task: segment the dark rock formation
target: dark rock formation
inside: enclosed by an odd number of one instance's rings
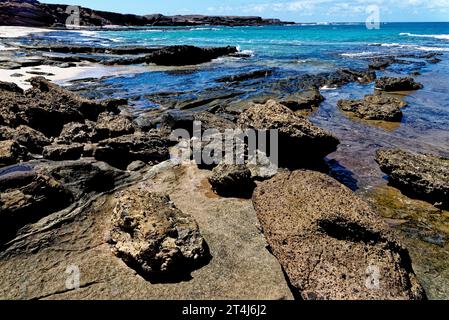
[[[83,144],[73,143],[69,145],[59,144],[50,145],[44,147],[43,152],[43,158],[56,161],[71,160],[76,160],[80,158],[83,152]]]
[[[59,136],[56,140],[56,142],[61,144],[82,143],[86,143],[92,140],[94,133],[94,123],[87,121],[84,123],[80,123],[74,122],[68,123],[64,125],[61,132]]]
[[[129,188],[116,194],[117,199],[112,218],[111,242],[115,254],[122,259],[131,267],[135,269],[144,276],[150,279],[170,276],[174,277],[183,276],[199,266],[208,256],[207,246],[196,222],[191,216],[182,212],[171,203],[168,196],[156,193],[150,192],[142,186]]]
[[[138,160],[154,164],[158,163],[169,158],[169,153],[168,149],[169,143],[168,139],[162,137],[158,134],[149,132],[144,134],[140,133],[132,135],[127,135],[100,141],[94,152],[94,157],[98,160],[103,161],[117,168],[125,169],[132,162]]]
[[[266,70],[258,70],[246,73],[228,76],[222,77],[216,80],[218,82],[240,82],[254,79],[266,77],[270,76],[273,72],[273,70],[268,69]]]
[[[24,93],[1,90],[0,109],[4,125],[12,127],[16,127],[20,125],[26,125],[45,134],[48,137],[55,137],[60,134],[64,125],[71,122],[78,122],[83,123],[86,119],[96,121],[100,112],[109,111],[117,112],[117,108],[113,102],[102,103],[84,98],[58,86],[41,77],[31,78],[30,82],[33,87]]]
[[[370,207],[350,190],[335,180],[321,173],[310,171],[295,171],[290,173],[280,173],[270,180],[261,183],[254,192],[253,202],[267,240],[274,255],[278,258],[293,286],[304,299],[358,300],[425,299],[425,294],[414,274],[408,252],[396,239],[385,224]]]
[[[34,222],[48,214],[68,206],[72,201],[72,195],[57,181],[47,176],[39,174],[33,171],[18,171],[0,176],[0,244],[9,239],[22,227],[28,223]]]
[[[21,125],[16,128],[11,128],[4,126],[0,126],[0,140],[14,140],[19,144],[25,147],[32,153],[41,153],[44,146],[50,144],[50,140],[44,135],[40,132],[29,127],[24,125]]]
[[[324,101],[324,97],[320,93],[319,89],[313,88],[308,90],[294,94],[282,99],[280,102],[283,105],[294,111],[301,110],[311,110],[314,108],[318,107],[321,102]]]
[[[218,195],[226,197],[235,197],[246,198],[251,196],[256,184],[252,180],[251,172],[245,165],[229,164],[222,162],[212,170],[212,174],[209,178],[209,181],[212,186],[212,188]]]
[[[194,65],[208,62],[219,57],[238,52],[236,47],[219,47],[201,48],[193,46],[181,45],[183,46],[170,46],[162,48],[152,53],[148,54],[145,58],[145,62],[149,63],[153,63],[158,65],[171,66]]]
[[[409,91],[421,89],[423,88],[423,85],[414,81],[414,79],[409,77],[401,78],[383,77],[376,80],[375,85],[376,88],[385,91]]]
[[[396,149],[382,149],[377,151],[376,156],[376,161],[379,165],[382,171],[389,175],[389,181],[392,186],[396,187],[409,196],[425,200],[433,204],[438,207],[449,208],[449,159],[439,157],[431,155],[417,154]]]
[[[183,16],[166,16],[159,14],[144,16],[129,14],[124,14],[94,10],[82,7],[80,7],[80,26],[105,26],[109,25],[132,26],[186,26],[209,25],[243,26],[250,25],[274,25],[289,24],[276,19],[263,19],[259,17],[208,16],[195,15]],[[0,3],[0,25],[11,25],[35,27],[40,27],[65,26],[66,21],[70,14],[66,12],[68,5],[60,4],[46,4],[33,0],[2,0]]]
[[[329,133],[315,126],[305,118],[297,115],[289,109],[273,100],[269,100],[265,105],[255,105],[242,113],[239,117],[238,124],[242,129],[269,130],[273,129],[278,130],[278,137],[279,161],[282,166],[300,166],[310,164],[315,164],[321,160],[330,153],[336,150],[339,140]]]
[[[339,100],[338,105],[341,110],[353,113],[358,117],[363,119],[372,120],[397,121],[401,121],[403,115],[401,109],[401,108],[406,106],[406,103],[399,99],[392,97],[377,95],[366,95],[363,100]]]
[[[120,136],[134,133],[135,129],[131,120],[126,117],[122,115],[116,115],[107,113],[103,113],[99,115],[99,116],[94,129],[95,131],[94,136],[96,140],[102,140],[110,138],[114,138]]]

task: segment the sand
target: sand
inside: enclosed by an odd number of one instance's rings
[[[0,26],[0,38],[11,38],[24,37],[34,33],[50,32],[53,31],[49,29],[37,28],[25,27],[9,26]]]

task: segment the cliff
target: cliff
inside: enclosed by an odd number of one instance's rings
[[[183,16],[179,15],[173,16],[165,16],[161,14],[157,14],[142,16],[130,14],[124,14],[94,10],[88,8],[80,7],[80,25],[88,27],[98,27],[110,25],[131,26],[186,26],[209,25],[244,26],[245,25],[274,25],[287,24],[277,19],[264,19],[260,17],[252,16],[245,17],[235,16],[213,16],[193,15]],[[65,25],[68,14],[66,13],[67,5],[59,4],[43,4],[36,0],[0,0],[0,25],[26,26],[33,27],[61,27]]]

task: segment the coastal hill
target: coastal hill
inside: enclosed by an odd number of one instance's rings
[[[210,25],[243,26],[241,25],[270,25],[291,24],[291,22],[283,22],[278,19],[264,19],[260,17],[252,16],[217,16],[187,15],[165,16],[161,14],[155,14],[143,16],[130,14],[124,14],[102,11],[93,10],[88,8],[80,7],[80,25],[88,27],[100,27],[109,25],[132,26],[187,26]],[[22,26],[35,27],[60,27],[65,25],[68,14],[66,13],[67,5],[59,4],[45,4],[35,0],[0,0],[0,25]]]

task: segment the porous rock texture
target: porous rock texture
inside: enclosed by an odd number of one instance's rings
[[[345,299],[349,300],[368,299],[382,300],[397,299],[424,299],[425,294],[414,274],[408,252],[397,240],[382,221],[370,207],[350,190],[335,180],[321,173],[301,170],[297,171],[280,173],[270,180],[261,183],[254,192],[253,202],[267,240],[274,255],[278,258],[293,286],[304,299]]]

